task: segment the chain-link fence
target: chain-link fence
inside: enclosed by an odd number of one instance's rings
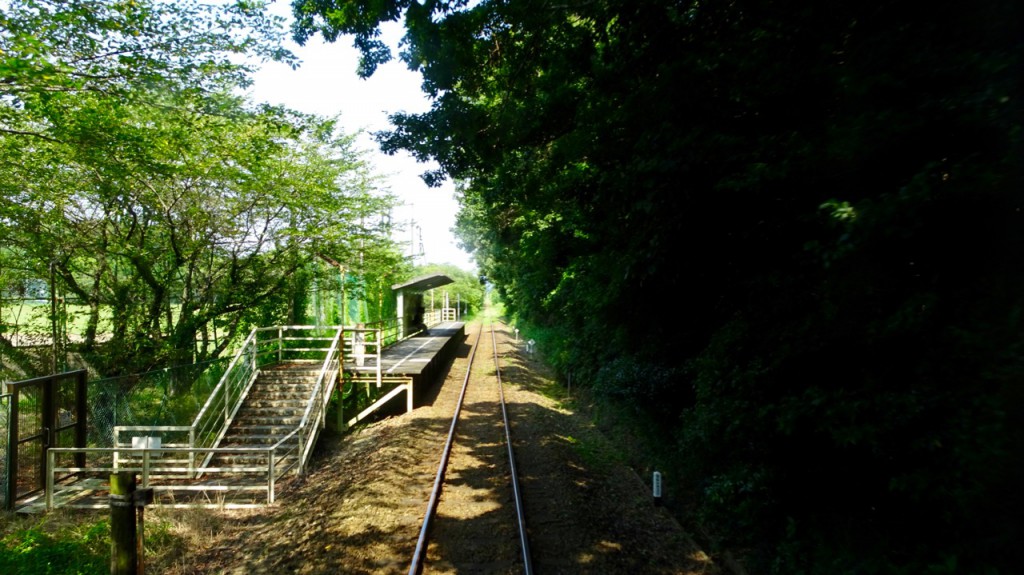
[[[0,509],[8,509],[8,471],[10,468],[10,460],[11,454],[9,450],[10,444],[10,429],[11,406],[12,396],[9,394],[0,395],[0,443],[0,477]]]
[[[190,425],[223,374],[231,358],[227,357],[191,365],[157,370],[145,373],[93,380],[88,383],[88,443],[90,447],[112,447],[114,442],[114,426],[165,425]]]

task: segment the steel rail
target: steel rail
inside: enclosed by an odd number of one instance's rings
[[[508,413],[503,390],[503,386],[494,330],[492,324],[491,333],[493,353],[503,419],[510,468],[510,472],[518,525],[520,545],[522,554],[525,575],[533,575],[533,570],[522,500],[514,451],[512,441]]]
[[[456,427],[468,385],[473,363],[481,336],[483,332],[482,325],[476,341],[472,348],[460,394],[453,416],[448,435],[429,500],[423,523],[409,570],[409,575],[419,575],[425,554],[431,520],[435,512],[441,491],[448,461],[454,440]]]
[[[408,575],[418,575],[422,571],[431,522],[434,516],[442,489],[449,458],[454,441],[456,426],[465,397],[477,349],[485,326],[481,326],[477,339],[470,354],[465,376],[437,473]],[[490,327],[493,357],[502,413],[505,437],[508,454],[520,545],[524,567],[523,572],[527,575],[533,575],[533,570],[525,519],[524,509],[511,437],[509,418],[504,395],[495,332],[493,323]]]

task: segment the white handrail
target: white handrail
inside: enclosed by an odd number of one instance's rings
[[[116,468],[118,459],[141,454],[144,478],[148,478],[150,469],[169,469],[151,461],[150,453],[178,453],[190,455],[186,469],[190,477],[220,470],[206,465],[217,454],[244,453],[266,453],[268,457],[267,465],[261,467],[267,475],[268,503],[274,503],[275,479],[295,466],[300,474],[303,470],[320,429],[312,427],[315,423],[322,427],[326,424],[326,405],[334,385],[326,379],[330,373],[333,378],[341,368],[340,353],[345,330],[344,326],[273,326],[253,329],[244,341],[190,426],[118,426],[115,431],[115,438],[122,432],[176,432],[188,434],[188,444],[169,444],[157,449],[150,448],[122,447],[119,437],[112,448],[64,448],[51,450],[48,473],[47,501],[51,504],[53,474],[56,469],[52,457],[58,453],[112,453]],[[284,340],[331,341],[302,417],[297,427],[272,446],[235,448],[215,447],[226,432],[244,400],[260,366],[259,357],[271,351],[260,351],[263,344],[273,344],[276,338],[279,347]],[[337,330],[332,337],[283,337],[285,331],[326,330]],[[277,337],[260,342],[258,333],[277,331]],[[324,351],[324,348],[303,348],[287,348],[285,351]],[[282,467],[279,462],[293,453],[297,456],[291,463]],[[300,442],[292,448],[284,445],[298,434]],[[250,472],[254,469],[234,466],[233,470]],[[204,461],[196,466],[197,455]],[[212,435],[216,437],[208,444],[207,438]],[[380,331],[377,330],[379,356]],[[220,417],[220,409],[224,409],[224,417]]]
[[[162,458],[157,458],[155,454],[188,454],[190,461],[196,453],[221,454],[272,454],[275,448],[258,447],[199,448],[193,447],[131,448],[74,448],[52,448],[47,451],[46,488],[45,501],[48,510],[53,508],[54,496],[56,489],[55,475],[59,472],[98,472],[115,471],[117,467],[64,467],[56,465],[56,457],[61,454],[111,454],[115,456],[120,453],[130,456],[141,456],[141,462],[137,458],[135,465],[120,469],[142,473],[142,487],[150,487],[154,471],[163,474],[192,474],[192,468],[173,465],[167,465]],[[259,473],[267,471],[266,466],[242,464],[218,468],[206,468],[206,473]],[[245,483],[224,487],[210,485],[200,486],[197,489],[251,491],[252,487]],[[266,484],[268,503],[273,503],[276,474],[269,478]],[[155,487],[160,490],[171,491],[182,489],[195,490],[180,485],[164,485]],[[69,485],[66,489],[77,491],[82,490]],[[104,490],[102,486],[90,489]],[[188,506],[185,504],[179,504],[175,506]]]
[[[343,327],[338,327],[330,347],[327,352],[316,382],[311,392],[309,401],[301,419],[295,430],[291,432],[274,445],[271,449],[277,449],[298,433],[300,438],[299,449],[299,472],[301,473],[304,468],[307,457],[310,450],[308,444],[310,444],[317,434],[313,432],[308,435],[308,439],[303,438],[301,433],[309,427],[315,405],[317,409],[315,415],[318,424],[325,424],[324,415],[326,403],[326,396],[332,391],[324,381],[332,362],[337,355],[341,339],[344,331]]]
[[[241,346],[239,351],[232,360],[217,385],[211,392],[207,400],[193,421],[192,425],[193,429],[197,426],[207,410],[212,403],[219,390],[226,386],[226,382],[233,371],[237,363],[244,353],[247,347],[255,340],[257,332],[261,328],[254,328]]]

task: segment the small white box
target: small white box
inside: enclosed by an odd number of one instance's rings
[[[132,438],[132,449],[161,449],[161,438],[158,436],[140,436]],[[159,457],[159,452],[155,453],[151,453],[149,457]]]

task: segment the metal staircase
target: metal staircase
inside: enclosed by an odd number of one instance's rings
[[[47,450],[45,509],[56,507],[106,508],[110,473],[124,471],[139,474],[142,487],[153,487],[154,504],[171,507],[208,507],[229,508],[254,507],[274,503],[281,482],[303,473],[326,419],[327,405],[338,384],[342,370],[349,373],[348,393],[355,385],[364,388],[370,405],[354,416],[338,409],[338,426],[354,425],[401,393],[407,393],[407,411],[412,409],[412,378],[383,377],[381,351],[388,342],[395,339],[385,322],[368,326],[280,326],[256,328],[245,339],[220,380],[189,426],[115,426],[113,447],[58,447]]]
[[[311,362],[286,362],[262,368],[230,425],[218,444],[219,448],[264,448],[276,445],[287,455],[279,457],[276,464],[280,466],[289,466],[294,463],[299,441],[298,435],[291,433],[300,425],[321,371],[321,366]],[[235,465],[254,466],[267,466],[270,452],[258,453],[220,453],[214,454],[209,463],[213,467],[223,467]],[[325,376],[331,378],[336,374],[336,369]]]
[[[327,403],[335,389],[342,363],[342,326],[278,326],[253,329],[190,426],[116,426],[113,448],[53,448],[47,451],[46,509],[56,506],[99,508],[107,506],[106,495],[110,472],[127,471],[141,475],[141,487],[153,487],[156,504],[173,507],[252,507],[274,502],[278,483],[289,474],[302,474],[325,422]]]

